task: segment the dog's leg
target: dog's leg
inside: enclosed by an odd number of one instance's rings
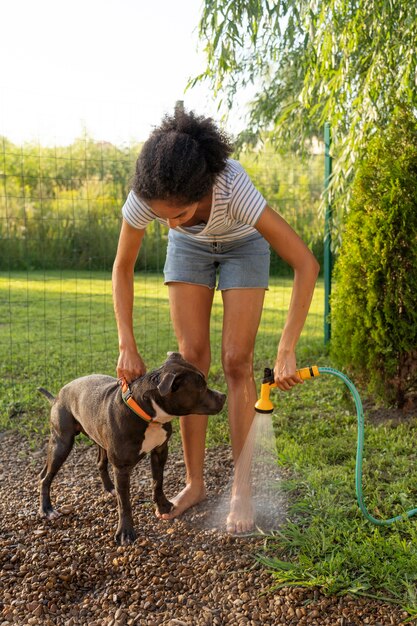
[[[113,464],[114,470],[115,485],[118,504],[119,521],[115,537],[116,542],[120,545],[126,545],[134,542],[136,538],[136,533],[133,526],[133,520],[130,499],[130,474],[133,467],[118,467]]]
[[[162,445],[155,448],[151,451],[152,488],[153,492],[153,499],[156,505],[159,514],[167,513],[171,511],[173,505],[166,497],[163,491],[163,474],[168,455],[168,445],[166,441]]]
[[[97,461],[100,474],[105,493],[108,496],[115,496],[116,494],[113,483],[110,478],[108,470],[108,458],[106,450],[100,446],[98,446],[98,457]]]
[[[58,471],[67,458],[72,448],[75,436],[72,432],[64,436],[58,435],[56,431],[52,431],[50,437],[48,445],[47,461],[40,474],[40,515],[51,519],[59,515],[58,511],[53,508],[50,497],[50,492],[51,484]]]

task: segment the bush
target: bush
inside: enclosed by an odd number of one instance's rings
[[[341,250],[335,268],[335,288],[332,300],[332,335],[331,350],[336,362],[352,372],[358,380],[367,384],[368,390],[389,403],[394,403],[401,408],[411,401],[417,385],[417,180],[417,121],[411,112],[400,109],[387,128],[378,132],[370,143],[366,156],[358,167],[354,181],[350,209],[343,234]]]

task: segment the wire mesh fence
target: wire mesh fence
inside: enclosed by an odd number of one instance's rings
[[[84,136],[65,147],[48,147],[33,143],[17,146],[3,137],[1,141],[0,168],[0,300],[1,424],[36,410],[36,386],[50,386],[53,391],[72,378],[94,372],[115,373],[118,350],[117,335],[111,296],[111,272],[121,221],[121,207],[128,192],[135,161],[140,148],[139,144],[120,147]],[[323,185],[323,157],[319,154],[302,161],[295,157],[288,159],[269,152],[240,154],[240,160],[271,206],[279,211],[312,248],[318,259],[322,260],[323,220],[318,211]],[[136,267],[135,327],[139,347],[149,367],[159,365],[167,351],[177,349],[170,322],[167,291],[163,284],[162,272],[168,232],[157,223],[153,223],[148,229]],[[280,331],[283,326],[291,292],[291,270],[273,254],[271,265],[271,286],[267,296],[257,344],[256,359],[260,367],[274,358]],[[301,356],[323,340],[323,294],[320,281],[299,348]],[[213,308],[212,329],[212,375],[220,374],[220,354],[222,315],[221,296],[216,294]]]

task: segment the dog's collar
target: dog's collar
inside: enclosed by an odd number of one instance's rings
[[[133,412],[144,420],[148,423],[153,422],[154,418],[147,414],[138,404],[134,399],[129,385],[125,379],[120,379],[121,388],[122,394],[122,398],[124,402]]]

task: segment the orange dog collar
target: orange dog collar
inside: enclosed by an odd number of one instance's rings
[[[148,415],[138,404],[134,399],[129,385],[125,379],[120,379],[121,388],[122,392],[122,398],[125,404],[137,415],[147,422],[152,422],[154,418]]]

